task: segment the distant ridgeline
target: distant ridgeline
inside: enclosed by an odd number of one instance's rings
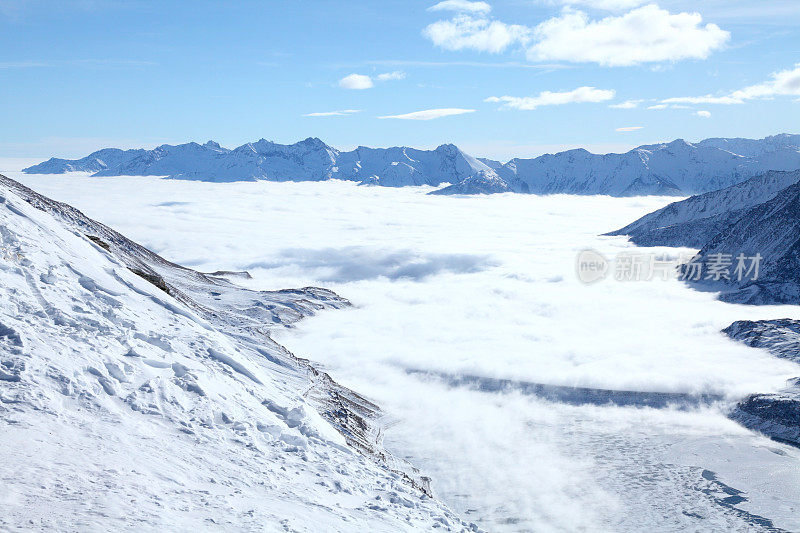
[[[76,171],[92,173],[96,176],[149,175],[192,180],[223,182],[247,180],[292,181],[318,181],[337,179],[390,187],[451,184],[435,192],[439,194],[481,194],[505,192],[626,196],[645,195],[689,195],[725,188],[771,170],[782,171],[800,169],[800,135],[782,134],[758,140],[714,138],[695,143],[678,140],[669,143],[641,146],[626,153],[597,155],[581,149],[527,159],[514,158],[506,163],[472,157],[450,143],[431,150],[420,150],[406,147],[376,148],[360,147],[351,151],[340,151],[313,137],[289,146],[262,140],[230,150],[212,141],[202,144],[163,145],[151,150],[102,149],[78,160],[52,159],[24,170],[29,173],[54,174]]]

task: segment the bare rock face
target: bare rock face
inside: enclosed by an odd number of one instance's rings
[[[773,394],[753,394],[737,404],[730,416],[748,428],[758,431],[776,440],[800,446],[800,378],[794,378],[785,389]],[[765,349],[777,357],[788,359],[800,363],[800,321],[785,319],[780,320],[748,321],[737,321],[723,331],[727,335],[752,347]]]

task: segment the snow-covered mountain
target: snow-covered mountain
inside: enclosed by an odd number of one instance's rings
[[[440,146],[434,150],[420,150],[403,147],[380,149],[361,147],[349,152],[338,151],[316,138],[309,138],[291,145],[284,145],[264,140],[246,144],[232,150],[226,149],[211,141],[204,144],[191,143],[174,146],[169,144],[145,151],[114,152],[117,157],[114,164],[97,165],[107,150],[102,150],[83,159],[72,161],[53,159],[26,169],[27,173],[59,173],[77,170],[94,173],[98,176],[141,175],[153,175],[218,182],[261,179],[275,181],[318,181],[330,179],[340,179],[393,187],[411,185],[437,185],[457,182],[480,171],[488,170],[487,166],[450,144]]]
[[[472,179],[477,174],[492,169],[509,190],[522,193],[605,194],[615,196],[652,195],[690,195],[724,188],[771,170],[795,170],[800,168],[800,135],[783,134],[758,140],[740,139],[708,139],[694,144],[679,140],[668,143],[642,146],[623,154],[593,154],[581,149],[546,155],[531,159],[513,159],[504,164],[490,159],[475,159],[453,145],[446,144],[430,151],[401,147],[378,149],[362,147],[345,153],[313,137],[288,146],[263,140],[227,150],[212,142],[202,144],[165,145],[149,151],[102,150],[80,160],[53,159],[26,169],[27,173],[57,173],[80,170],[102,176],[131,175],[160,175],[186,179],[225,181],[262,179],[280,181],[298,181],[340,179],[387,186],[454,184],[459,186],[442,192],[458,194],[485,193],[486,177]]]
[[[800,378],[796,378],[789,383],[786,388],[776,393],[768,394],[755,394],[738,403],[730,416],[747,427],[761,432],[773,438],[800,446]],[[727,335],[752,347],[765,349],[777,357],[788,359],[800,363],[800,321],[787,319],[778,320],[748,321],[737,321],[723,331]]]
[[[71,160],[56,158],[52,158],[46,161],[25,169],[25,172],[37,174],[59,174],[69,172],[85,172],[96,173],[111,168],[115,168],[139,156],[144,155],[147,151],[143,149],[138,149],[124,150],[113,148],[105,148],[97,151],[81,159],[75,160]]]
[[[511,192],[511,190],[506,182],[493,170],[483,170],[459,182],[443,188],[430,192],[431,195],[481,194],[490,194],[507,192]]]
[[[719,297],[725,301],[750,304],[800,303],[800,182],[779,191],[774,198],[751,208],[740,211],[740,216],[704,245],[693,261],[706,265],[721,254],[732,256],[735,265],[735,257],[742,253],[747,257],[761,256],[758,277],[744,276],[741,280],[730,274],[730,279],[708,280],[705,275],[695,283],[723,292]]]
[[[623,154],[596,155],[581,149],[530,159],[513,159],[496,171],[514,191],[540,194],[566,193],[571,194],[605,194],[613,196],[626,196],[660,194],[667,195],[684,195],[701,193],[724,188],[770,170],[795,170],[800,168],[800,135],[783,135],[754,141],[731,139],[731,146],[747,151],[746,155],[722,149],[724,139],[704,141],[694,144],[679,140],[664,144],[642,146]]]
[[[66,205],[48,199],[0,175],[0,387],[0,530],[30,529],[133,530],[385,531],[447,529],[463,530],[465,525],[430,494],[426,481],[408,465],[389,456],[379,444],[378,408],[273,341],[269,334],[317,311],[348,306],[348,302],[327,290],[315,288],[261,293],[241,288],[219,274],[204,274],[175,265]]]
[[[661,209],[647,215],[620,229],[607,235],[628,235],[631,241],[640,246],[667,246],[701,248],[724,229],[742,216],[748,209],[774,198],[777,193],[789,186],[800,182],[800,170],[791,172],[771,171],[727,188],[691,197],[685,200],[673,203]]]

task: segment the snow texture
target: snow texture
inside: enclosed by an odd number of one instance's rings
[[[248,291],[217,275],[207,275],[172,264],[68,206],[50,200],[5,177],[0,177],[0,436],[0,530],[164,530],[343,531],[462,530],[468,527],[430,495],[426,480],[405,463],[391,457],[380,447],[380,413],[373,404],[335,382],[273,341],[269,333],[322,310],[346,307],[349,303],[328,290],[313,288],[271,292]]]

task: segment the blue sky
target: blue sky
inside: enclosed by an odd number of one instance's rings
[[[93,0],[71,1],[0,0],[0,157],[77,157],[104,146],[133,147],[213,139],[228,147],[263,138],[289,143],[314,135],[336,147],[408,145],[426,148],[452,141],[475,155],[508,159],[583,145],[594,152],[615,151],[645,143],[682,138],[696,140],[713,136],[761,137],[782,132],[797,132],[800,115],[800,8],[795,0],[726,0],[645,2],[634,0],[448,0],[437,4],[435,0],[219,2],[206,1],[162,2]]]

